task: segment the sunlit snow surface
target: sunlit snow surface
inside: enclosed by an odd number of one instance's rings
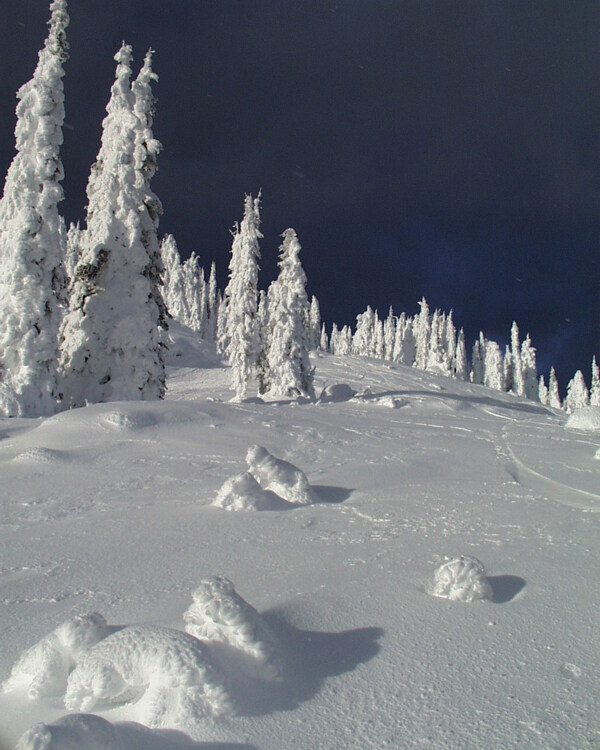
[[[317,392],[340,383],[335,397],[316,404],[285,401],[230,403],[229,371],[209,352],[179,331],[165,403],[104,403],[42,419],[0,421],[0,680],[6,681],[24,653],[74,616],[100,612],[117,636],[118,660],[161,686],[170,667],[135,656],[140,643],[171,642],[170,629],[184,632],[190,606],[208,607],[196,592],[200,582],[224,575],[264,625],[282,663],[280,679],[268,681],[236,668],[235,661],[215,664],[215,685],[224,680],[233,710],[215,718],[209,711],[165,712],[178,725],[151,729],[140,726],[150,709],[135,693],[124,702],[96,703],[90,711],[112,724],[85,716],[59,721],[68,711],[55,689],[31,699],[22,685],[0,695],[0,749],[7,750],[29,729],[21,747],[67,748],[84,735],[92,747],[147,748],[179,747],[278,750],[285,748],[413,748],[473,750],[484,748],[599,748],[600,742],[600,430],[565,428],[567,415],[507,395],[375,360],[315,355]],[[248,447],[257,444],[306,473],[317,502],[262,512],[226,512],[211,505],[226,480],[245,472]],[[482,561],[492,592],[492,600],[455,601],[427,595],[437,568],[462,555]],[[224,622],[237,622],[240,616],[223,593],[218,611]],[[62,645],[57,681],[62,686],[71,663]],[[81,669],[82,683],[95,676],[94,660]]]

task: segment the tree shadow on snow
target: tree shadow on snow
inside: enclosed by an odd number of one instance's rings
[[[521,577],[510,575],[502,575],[498,576],[490,576],[488,579],[493,591],[493,603],[503,604],[511,601],[523,590],[526,585],[526,581]]]
[[[232,742],[201,742],[195,741],[182,731],[170,729],[152,729],[134,722],[119,722],[114,725],[118,737],[125,748],[144,750],[164,750],[168,748],[172,750],[258,750],[255,745]]]
[[[377,627],[362,628],[334,633],[301,630],[286,622],[281,614],[272,611],[263,615],[266,622],[279,639],[283,648],[284,676],[281,682],[267,683],[239,673],[232,675],[230,687],[238,715],[253,716],[270,714],[277,711],[289,711],[318,694],[326,678],[337,676],[355,669],[359,664],[369,661],[380,651],[377,641],[384,635],[384,630]]]
[[[330,503],[334,504],[343,502],[349,498],[354,490],[352,489],[342,487],[323,485],[311,485],[318,498],[317,502]]]

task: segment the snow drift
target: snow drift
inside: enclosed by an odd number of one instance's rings
[[[433,584],[429,590],[431,595],[456,601],[469,602],[493,598],[493,591],[485,572],[484,566],[477,558],[470,556],[462,556],[448,560],[435,571]]]
[[[576,429],[590,431],[600,431],[600,406],[587,406],[575,410],[568,418],[565,427],[568,429]]]
[[[211,648],[226,666],[238,665],[249,674],[268,681],[279,681],[282,677],[281,647],[277,639],[259,613],[235,591],[233,583],[225,577],[215,576],[200,583],[193,593],[193,603],[183,615],[186,632],[201,640],[208,642]]]

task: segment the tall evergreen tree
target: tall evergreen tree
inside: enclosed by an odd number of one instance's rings
[[[551,367],[549,378],[548,391],[548,405],[553,408],[562,409],[563,407],[560,396],[558,383],[554,367]]]
[[[571,413],[577,409],[585,407],[589,405],[589,392],[586,385],[584,377],[580,369],[578,370],[570,381],[567,386],[567,392],[564,403],[564,407],[567,412]]]
[[[504,391],[504,379],[503,358],[499,345],[494,341],[486,341],[485,346],[483,373],[483,384],[486,386],[496,390]]]
[[[69,20],[66,0],[53,0],[50,6],[49,32],[31,80],[18,91],[17,121],[15,133],[17,153],[7,173],[0,209],[0,345],[0,416],[29,416],[50,415],[57,410],[59,387],[57,374],[58,336],[67,284],[63,263],[66,247],[66,231],[57,206],[64,196],[62,188],[63,168],[60,158],[64,118],[63,63],[68,59],[66,33]]]
[[[321,334],[321,322],[320,307],[317,298],[313,295],[311,299],[310,307],[308,316],[309,324],[308,328],[309,332],[309,336],[308,340],[310,349],[318,349],[320,344]]]
[[[464,330],[461,328],[458,335],[454,363],[454,373],[456,378],[467,382],[469,378],[469,372],[466,349]]]
[[[77,224],[71,223],[67,232],[66,241],[66,252],[64,264],[69,285],[74,277],[75,268],[79,258],[80,250],[83,239],[83,231],[80,226],[79,221]]]
[[[226,354],[232,369],[233,386],[236,400],[242,400],[245,396],[258,356],[257,308],[259,258],[260,260],[259,239],[263,236],[260,231],[260,194],[255,200],[248,194],[245,199],[244,215],[241,225],[235,227],[233,234],[232,254],[229,266],[230,274],[229,282],[225,292],[225,326],[221,347]]]
[[[421,310],[419,314],[414,318],[413,325],[413,331],[416,351],[414,365],[417,369],[426,370],[429,354],[431,330],[431,323],[429,307],[424,296],[419,303]]]
[[[269,289],[269,310],[270,338],[268,352],[269,392],[271,396],[293,397],[300,396],[314,398],[313,382],[314,372],[309,359],[309,344],[304,323],[308,316],[309,307],[306,292],[306,277],[299,258],[300,244],[294,230],[289,228],[282,235],[283,241],[280,247],[279,265],[280,271],[277,279]]]
[[[64,378],[64,399],[68,406],[81,406],[88,402],[163,398],[165,390],[165,367],[163,357],[163,311],[160,305],[155,252],[150,249],[144,232],[154,223],[146,204],[148,194],[147,177],[142,177],[145,158],[140,142],[148,124],[135,113],[135,96],[131,89],[131,48],[124,44],[115,57],[117,70],[103,125],[102,144],[88,183],[88,203],[85,237],[70,294],[70,307],[61,331],[61,367]]]
[[[521,361],[523,376],[524,395],[529,399],[534,400],[539,400],[539,387],[536,360],[536,351],[532,344],[528,333],[521,347]]]
[[[208,284],[207,297],[208,318],[207,339],[215,341],[217,330],[218,304],[218,293],[216,273],[216,265],[214,261],[212,261]]]
[[[511,349],[512,381],[512,392],[519,396],[525,396],[525,383],[522,363],[519,330],[517,324],[513,321],[511,332]]]
[[[593,356],[592,365],[592,371],[590,395],[590,405],[595,406],[600,406],[600,369],[596,361],[595,355]]]
[[[366,311],[358,315],[356,328],[352,342],[352,354],[360,356],[373,356],[375,329],[375,314],[370,306],[367,306]]]

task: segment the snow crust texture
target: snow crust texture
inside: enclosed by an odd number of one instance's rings
[[[97,613],[74,616],[23,653],[13,668],[10,676],[3,685],[4,693],[17,689],[24,689],[30,699],[37,699],[47,696],[62,695],[65,690],[69,673],[87,650],[108,636],[111,631],[103,616]]]
[[[491,585],[486,575],[483,564],[476,558],[471,556],[461,556],[448,560],[435,571],[433,584],[429,591],[430,595],[449,599],[453,601],[470,602],[477,600],[493,600],[493,593]]]
[[[289,462],[275,457],[266,449],[259,445],[252,445],[247,452],[246,459],[249,471],[264,490],[270,490],[289,503],[296,505],[307,505],[316,501],[316,496],[303,471]]]
[[[193,603],[184,614],[185,628],[188,633],[199,639],[209,642],[213,649],[216,643],[226,648],[217,648],[216,652],[225,663],[233,661],[250,676],[269,681],[281,681],[283,673],[281,656],[282,650],[278,640],[258,612],[236,592],[233,583],[225,577],[216,576],[201,582],[193,593]]]
[[[151,626],[130,626],[111,635],[90,650],[69,676],[64,704],[70,710],[89,711],[99,704],[121,703],[138,699],[136,706],[139,720],[152,727],[185,727],[189,722],[226,713],[231,709],[228,693],[212,666],[206,646],[192,636],[173,629]]]
[[[590,431],[600,431],[600,406],[587,406],[575,410],[568,418],[565,426],[569,429],[576,429]]]

